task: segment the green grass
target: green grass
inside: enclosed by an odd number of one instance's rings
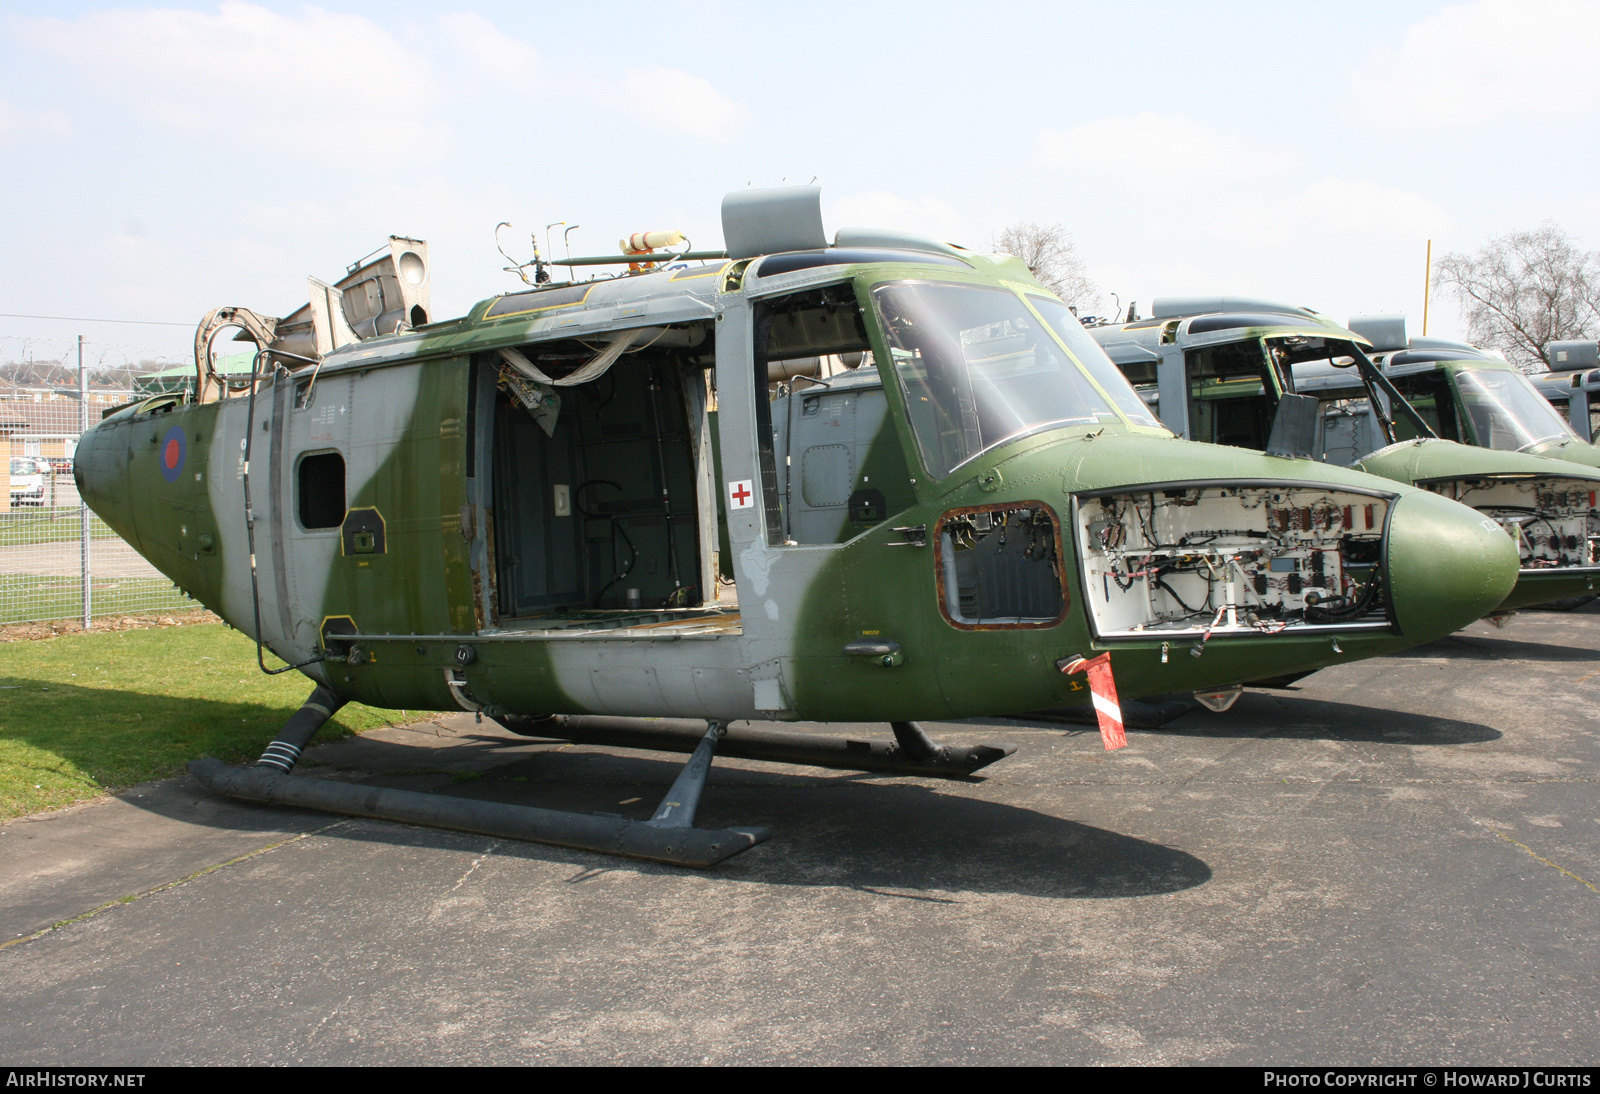
[[[81,579],[74,576],[44,576],[21,574],[0,574],[0,624],[81,617]],[[91,608],[94,616],[185,610],[196,605],[175,589],[169,579],[162,577],[142,578],[91,578]]]
[[[0,819],[65,805],[146,780],[180,774],[186,761],[210,754],[231,763],[255,758],[311,691],[311,683],[297,672],[267,678],[256,669],[254,643],[219,623],[99,634],[93,633],[0,644],[0,738]],[[320,731],[317,741],[329,741],[378,726],[400,724],[416,716],[351,703]]]

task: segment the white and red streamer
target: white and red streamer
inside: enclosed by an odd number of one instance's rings
[[[1079,656],[1062,666],[1061,671],[1067,675],[1085,671],[1105,750],[1114,750],[1127,746],[1121,711],[1108,652],[1090,659]]]

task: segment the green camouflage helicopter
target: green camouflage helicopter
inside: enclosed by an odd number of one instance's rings
[[[726,251],[628,253],[560,265],[631,264],[625,275],[557,284],[536,252],[524,286],[443,322],[430,316],[426,245],[401,237],[334,286],[312,279],[310,305],[280,321],[238,308],[217,309],[197,331],[198,392],[143,400],[111,412],[81,440],[74,472],[86,502],[181,588],[251,636],[317,687],[252,769],[200,760],[190,770],[219,793],[705,866],[766,838],[765,829],[697,829],[692,822],[713,754],[960,778],[1009,753],[1003,746],[937,746],[915,722],[1088,704],[1094,690],[1068,671],[1109,662],[1130,696],[1214,688],[1394,651],[1447,634],[1500,604],[1516,580],[1517,552],[1495,523],[1443,496],[1339,467],[1179,439],[1160,424],[1068,311],[1014,258],[886,232],[844,229],[827,241],[816,187],[734,192],[721,206]],[[476,711],[526,735],[694,753],[652,820],[640,822],[290,777],[301,748],[343,701],[393,708]],[[731,721],[889,721],[893,743],[728,725]],[[254,376],[214,376],[209,340],[231,326],[261,350]],[[629,241],[625,252],[678,241],[670,234]]]
[[[1444,439],[1480,447],[1545,457],[1600,469],[1600,449],[1591,443],[1592,428],[1585,381],[1577,374],[1593,367],[1595,342],[1551,342],[1545,349],[1552,362],[1550,372],[1529,376],[1502,358],[1465,342],[1433,337],[1408,337],[1404,315],[1353,316],[1348,326],[1373,346],[1372,361]],[[1560,410],[1571,411],[1571,423],[1561,417]]]
[[[1300,417],[1293,452],[1425,488],[1471,506],[1503,527],[1519,549],[1518,583],[1489,618],[1500,623],[1514,609],[1586,595],[1600,576],[1600,531],[1594,510],[1600,470],[1577,464],[1569,452],[1600,452],[1581,442],[1511,366],[1473,353],[1472,367],[1440,372],[1439,356],[1460,357],[1465,349],[1394,351],[1406,345],[1403,317],[1365,317],[1345,329],[1311,310],[1263,301],[1221,297],[1156,300],[1151,318],[1090,326],[1091,335],[1158,409],[1163,423],[1190,439],[1267,449],[1279,418]],[[1524,437],[1530,430],[1538,434],[1532,444],[1505,445],[1502,436]]]

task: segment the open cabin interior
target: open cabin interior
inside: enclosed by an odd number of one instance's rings
[[[482,479],[479,462],[490,471],[483,501],[490,512],[490,598],[495,621],[501,628],[571,630],[737,623],[730,596],[718,605],[717,510],[710,432],[714,338],[709,321],[620,332],[610,338],[549,341],[483,355],[474,360],[473,461],[468,477]],[[534,375],[569,385],[539,383]],[[478,420],[491,425],[479,438]]]
[[[502,629],[576,631],[645,627],[730,632],[739,627],[718,461],[715,330],[709,320],[586,338],[539,342],[476,357],[471,422],[479,503],[489,511],[492,585],[486,594],[494,624]],[[887,411],[859,303],[849,281],[756,301],[750,366],[756,378],[755,430],[760,481],[756,488],[771,546],[833,544],[860,534],[911,502],[908,471],[897,441],[874,455],[891,473],[883,488],[856,489],[863,462],[884,430]]]
[[[710,320],[526,344],[481,355],[474,362],[475,399],[468,429],[477,439],[477,503],[488,513],[485,616],[494,628],[573,634],[648,629],[657,634],[735,633],[740,627],[726,528],[725,476],[719,466],[716,331]],[[752,300],[750,351],[720,365],[753,370],[753,419],[757,480],[751,483],[770,547],[822,547],[846,543],[911,507],[914,460],[905,452],[853,283],[843,281]],[[1056,622],[1064,604],[1058,529],[1030,509],[1014,515],[1040,543],[1020,563],[1004,552],[1010,521],[983,515],[981,531],[946,547],[939,575],[947,587],[942,607],[956,625],[1038,625]]]

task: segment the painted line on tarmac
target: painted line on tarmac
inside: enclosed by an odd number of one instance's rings
[[[16,945],[36,940],[60,929],[88,920],[110,909],[129,904],[153,895],[176,888],[216,871],[241,863],[291,844],[328,831],[350,821],[340,820],[316,829],[289,837],[256,849],[229,860],[205,867],[179,879],[158,885],[135,894],[115,899],[72,918],[60,921],[30,934],[0,943],[0,950]]]
[[[1552,861],[1540,855],[1527,845],[1509,836],[1497,829],[1491,828],[1495,835],[1520,849],[1539,862],[1554,869],[1585,886],[1595,893],[1600,894],[1600,888],[1580,876]]]

